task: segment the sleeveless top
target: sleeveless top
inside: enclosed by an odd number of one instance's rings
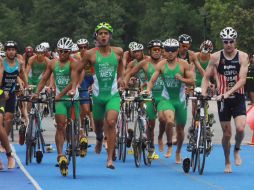
[[[15,88],[17,81],[17,76],[18,78],[20,68],[19,67],[19,63],[17,58],[15,58],[15,65],[11,67],[8,63],[6,58],[4,58],[3,63],[4,69],[2,81],[2,86],[4,91],[7,91],[11,93],[15,90]]]
[[[101,54],[97,49],[96,54],[96,60],[94,66],[94,76],[93,74],[94,82],[94,88],[93,92],[94,96],[98,96],[107,98],[114,95],[118,93],[117,82],[117,74],[118,62],[117,57],[115,52],[111,48],[111,53],[107,56],[106,57]]]
[[[240,70],[239,55],[239,51],[237,51],[237,53],[233,59],[231,60],[227,60],[224,55],[223,51],[221,51],[220,56],[219,64],[217,68],[219,80],[220,82],[219,93],[222,94],[231,89],[239,80],[240,79],[239,74]],[[244,94],[244,87],[242,87],[236,91],[236,93],[243,94]]]

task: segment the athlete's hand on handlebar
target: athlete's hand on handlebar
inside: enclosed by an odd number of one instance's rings
[[[151,91],[147,89],[142,91],[141,90],[141,94],[145,94],[149,96],[151,95]]]

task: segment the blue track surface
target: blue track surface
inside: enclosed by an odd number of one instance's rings
[[[174,155],[169,159],[164,158],[163,154],[160,153],[160,159],[152,162],[152,166],[148,167],[142,164],[140,168],[135,168],[133,155],[127,155],[126,164],[119,161],[115,162],[116,170],[111,170],[106,168],[106,152],[104,151],[99,155],[94,154],[93,147],[89,148],[88,156],[82,159],[78,157],[77,162],[77,179],[72,179],[72,168],[70,164],[69,168],[69,175],[66,177],[62,177],[58,168],[54,166],[56,163],[56,153],[46,153],[41,164],[33,163],[29,166],[25,166],[27,170],[38,183],[42,189],[63,190],[80,190],[84,189],[95,190],[112,190],[119,189],[124,190],[130,189],[134,190],[149,189],[172,189],[185,190],[224,189],[232,190],[241,189],[249,189],[253,187],[254,171],[253,147],[249,146],[242,146],[241,154],[243,161],[243,166],[237,167],[232,163],[233,174],[224,174],[224,158],[221,145],[216,145],[207,160],[203,177],[196,173],[185,174],[182,169],[182,165],[176,165],[174,161]],[[22,173],[19,169],[10,171],[0,172],[0,189],[33,189],[27,178]],[[25,146],[15,145],[15,149],[23,164],[25,160]],[[186,145],[183,148],[183,157],[191,155],[186,150]],[[9,181],[15,178],[15,185]],[[0,156],[3,160],[3,155]]]

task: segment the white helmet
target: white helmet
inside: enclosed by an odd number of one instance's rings
[[[77,45],[89,45],[89,43],[87,39],[80,39],[77,41]]]
[[[73,43],[71,39],[67,37],[64,37],[60,39],[57,44],[57,48],[67,50],[71,50],[73,45]]]
[[[166,40],[163,42],[164,49],[166,47],[179,47],[179,42],[175,39],[170,38]]]
[[[4,48],[3,44],[0,42],[0,50],[3,50]]]
[[[38,52],[44,52],[42,53],[46,52],[46,47],[41,44],[40,44],[36,46],[35,51]]]
[[[46,48],[46,50],[50,49],[50,46],[48,42],[43,42],[40,44]]]
[[[6,53],[5,52],[1,50],[0,52],[0,56],[3,58],[6,57]]]
[[[220,33],[220,38],[223,40],[235,40],[237,37],[237,32],[231,27],[227,27],[223,29]]]
[[[132,41],[134,42],[130,42],[128,46],[129,49],[131,50],[133,47],[134,46],[139,43]]]
[[[211,41],[209,40],[207,40],[203,42],[202,43],[200,46],[200,51],[204,53],[211,53],[213,50],[213,45]]]
[[[73,52],[74,52],[79,50],[78,45],[75,43],[74,42],[71,50]]]
[[[142,51],[144,48],[142,44],[135,43],[137,44],[134,44],[132,48],[129,50],[134,51]]]

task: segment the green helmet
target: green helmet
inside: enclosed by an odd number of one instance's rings
[[[109,23],[103,22],[101,23],[100,23],[96,26],[95,31],[96,32],[97,32],[101,29],[105,29],[109,31],[111,33],[113,33],[113,29],[111,25]]]

